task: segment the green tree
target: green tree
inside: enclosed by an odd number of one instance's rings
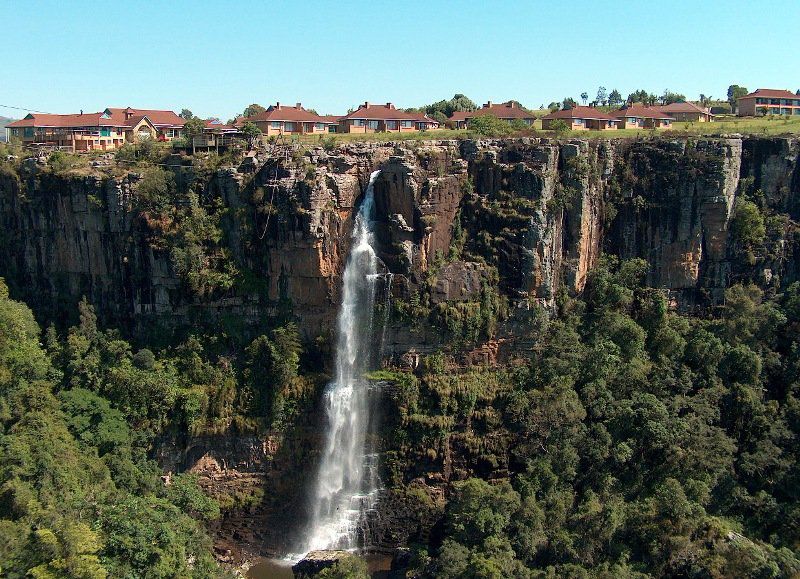
[[[621,95],[617,89],[613,89],[608,96],[608,105],[616,107],[623,105],[623,100]]]
[[[187,120],[194,118],[192,111],[186,108],[183,108],[180,113],[179,115],[182,119]]]
[[[686,102],[686,97],[682,94],[673,92],[666,89],[660,99],[661,104],[666,105],[678,102]]]
[[[193,139],[202,135],[205,129],[205,120],[195,117],[194,117],[187,120],[184,125],[183,130],[184,135],[188,143],[191,144]]]
[[[598,88],[596,99],[601,105],[605,106],[608,101],[608,94],[606,89],[603,85]]]
[[[251,118],[256,116],[261,113],[267,111],[264,107],[258,104],[254,103],[244,109],[242,116],[245,118]]]
[[[737,111],[737,100],[749,93],[748,88],[734,84],[733,84],[728,87],[727,94],[727,100],[731,107],[733,111]]]
[[[432,104],[422,107],[423,111],[430,116],[440,114],[447,118],[452,116],[454,112],[462,111],[466,112],[475,111],[478,107],[474,102],[463,94],[458,93],[448,100],[442,100]]]
[[[240,131],[247,140],[249,148],[252,148],[257,139],[261,136],[262,132],[255,123],[254,123],[248,121],[244,123],[240,129]]]

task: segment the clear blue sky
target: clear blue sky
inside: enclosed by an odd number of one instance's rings
[[[3,78],[0,82],[0,103],[51,112],[97,111],[109,106],[180,109],[187,106],[197,115],[230,118],[250,103],[299,102],[322,113],[342,113],[362,101],[392,102],[401,107],[417,106],[463,93],[477,102],[515,99],[532,108],[586,91],[593,99],[599,85],[627,94],[638,87],[661,95],[666,88],[696,100],[700,92],[722,98],[732,82],[749,87],[800,89],[800,1],[794,0],[748,2],[743,0],[673,0],[662,2],[566,0],[499,2],[479,1],[294,1],[226,2],[169,0],[162,2],[0,0]],[[0,115],[18,117],[26,113],[0,108]]]

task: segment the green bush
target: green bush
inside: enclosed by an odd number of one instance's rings
[[[507,122],[499,119],[492,115],[479,115],[470,119],[468,127],[469,130],[481,136],[490,137],[500,137],[510,135],[513,131],[511,125]]]

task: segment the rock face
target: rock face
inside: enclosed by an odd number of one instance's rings
[[[332,566],[342,559],[353,556],[346,551],[322,550],[324,551],[314,551],[310,552],[299,562],[291,568],[296,578],[312,577],[327,568]]]
[[[622,165],[626,170],[621,179],[621,197],[635,202],[624,204],[613,224],[612,245],[621,257],[644,257],[651,265],[648,284],[690,294],[702,288],[709,290],[716,299],[729,284],[730,266],[728,258],[728,232],[740,177],[742,144],[740,139],[727,139],[717,141],[703,141],[693,144],[686,141],[661,142],[639,147],[631,147],[622,152]]]
[[[796,220],[800,213],[798,141],[790,138],[711,139],[694,141],[667,138],[647,141],[573,140],[565,143],[536,139],[361,144],[294,152],[285,163],[263,158],[248,170],[220,169],[197,187],[204,200],[220,199],[228,213],[222,225],[226,243],[239,271],[258,281],[258,289],[244,282],[221,294],[194,296],[174,267],[169,251],[153,241],[154,233],[136,205],[138,175],[59,176],[32,162],[15,174],[0,174],[0,237],[6,250],[0,257],[0,271],[14,291],[35,297],[31,307],[53,320],[75,310],[74,304],[85,294],[107,324],[137,328],[180,328],[232,316],[252,327],[281,312],[296,316],[308,337],[329,334],[335,315],[342,263],[348,247],[352,216],[372,170],[382,169],[375,186],[378,250],[388,269],[414,285],[439,261],[450,256],[457,229],[466,235],[466,248],[498,270],[500,286],[514,301],[531,301],[551,308],[560,285],[580,293],[602,250],[623,257],[642,257],[650,263],[650,284],[676,291],[680,299],[717,298],[734,276],[728,232],[740,181],[764,197],[766,205]],[[475,293],[477,277],[451,264],[442,272],[436,294],[450,299],[457,292]],[[767,269],[783,283],[798,278],[789,242]]]

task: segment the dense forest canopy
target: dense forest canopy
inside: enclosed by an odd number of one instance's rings
[[[447,369],[433,357],[418,376],[399,375],[398,418],[388,438],[409,461],[416,449],[435,448],[437,438],[469,434],[483,443],[483,459],[509,462],[507,479],[468,478],[455,484],[443,512],[441,532],[414,546],[411,575],[423,577],[665,576],[789,577],[800,572],[798,518],[800,405],[798,401],[800,285],[794,284],[781,294],[767,295],[754,286],[733,286],[716,316],[688,317],[670,310],[662,292],[643,285],[645,262],[607,259],[592,275],[583,298],[562,297],[558,319],[537,318],[529,328],[535,340],[527,363],[508,370],[484,369],[456,378],[462,389],[448,386]],[[89,304],[80,303],[80,324],[61,337],[52,328],[42,333],[26,305],[10,299],[4,285],[0,285],[1,489],[0,555],[6,577],[207,576],[223,573],[214,563],[203,522],[219,517],[219,504],[199,491],[191,475],[178,475],[166,486],[144,451],[165,428],[195,431],[232,428],[281,428],[312,391],[300,365],[302,347],[293,326],[280,327],[245,346],[238,361],[208,352],[196,337],[169,352],[136,351],[114,331],[102,331]],[[414,489],[412,481],[398,470],[394,488]],[[254,376],[268,376],[273,388],[258,390]],[[506,443],[493,447],[488,438],[500,434]]]

